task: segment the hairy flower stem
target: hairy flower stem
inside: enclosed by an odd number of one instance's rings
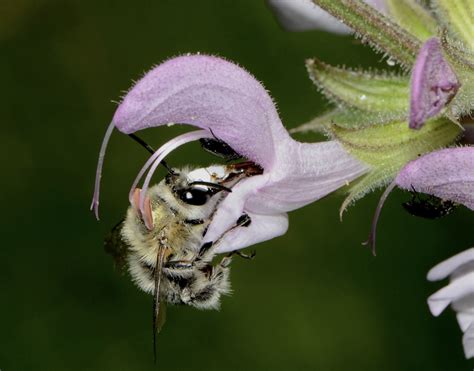
[[[362,40],[368,42],[377,50],[385,53],[405,67],[410,68],[414,62],[421,44],[418,39],[370,6],[359,0],[313,0],[313,2],[344,23],[353,29]]]

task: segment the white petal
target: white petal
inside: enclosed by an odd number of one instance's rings
[[[454,302],[453,302],[452,306],[455,311],[459,313],[465,313],[463,314],[474,316],[474,293],[466,296]]]
[[[466,332],[469,327],[474,323],[474,313],[460,312],[458,312],[456,316],[460,327],[463,332]]]
[[[473,323],[465,333],[463,337],[463,345],[466,358],[473,358],[474,356],[474,324]]]
[[[219,243],[216,249],[216,253],[223,253],[244,248],[285,234],[288,228],[288,218],[287,214],[267,215],[262,215],[254,214],[249,212],[248,214],[251,220],[250,226],[244,227],[239,227],[225,234],[225,235]]]
[[[440,263],[434,267],[429,271],[427,276],[428,280],[433,281],[444,279],[450,275],[460,267],[465,264],[474,261],[474,248],[470,248]]]
[[[224,178],[226,175],[226,167],[219,165],[212,165],[205,168],[199,168],[192,171],[188,173],[187,177],[189,181],[199,181],[214,182],[216,178]]]
[[[461,277],[455,280],[445,287],[435,293],[428,298],[428,304],[433,315],[437,316],[450,304],[467,296],[467,295],[474,294],[474,271]]]
[[[240,216],[244,213],[244,207],[249,196],[267,183],[269,178],[268,173],[247,178],[238,183],[220,204],[204,238],[203,243],[210,242],[214,242],[218,240],[235,225]]]
[[[311,0],[266,0],[269,7],[275,15],[279,23],[288,31],[302,31],[319,29],[320,30],[341,34],[351,34],[351,29],[319,7],[314,4]]]

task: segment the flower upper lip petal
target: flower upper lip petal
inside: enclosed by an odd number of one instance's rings
[[[395,182],[400,187],[410,191],[414,189],[419,192],[430,194],[445,200],[449,200],[458,203],[460,203],[474,211],[474,147],[458,147],[440,150],[427,154],[407,164],[400,172],[396,178]]]
[[[233,63],[216,57],[204,55],[189,55],[168,60],[148,72],[127,94],[118,108],[112,121],[121,132],[129,133],[151,127],[161,126],[171,122],[193,125],[203,129],[211,129],[214,135],[231,146],[235,151],[266,168],[271,167],[274,157],[274,142],[287,134],[282,125],[272,100],[261,84],[245,70]]]

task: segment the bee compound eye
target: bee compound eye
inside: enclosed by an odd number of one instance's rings
[[[198,188],[188,188],[181,191],[179,196],[181,200],[187,204],[192,205],[198,206],[203,205],[208,201],[211,195],[210,195],[208,190],[206,190]]]

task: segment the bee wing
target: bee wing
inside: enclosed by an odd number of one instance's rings
[[[166,311],[167,305],[166,307],[166,302],[162,301],[160,301],[159,306],[159,308],[156,321],[156,333],[160,333],[160,332],[166,321]]]
[[[154,290],[153,311],[153,346],[154,358],[155,364],[157,359],[156,354],[156,335],[161,329],[164,323],[165,318],[162,310],[165,304],[161,304],[160,291],[162,272],[164,257],[165,253],[165,249],[160,245],[158,249],[156,265],[154,275],[155,286]]]
[[[105,238],[104,241],[104,249],[107,253],[111,255],[114,260],[116,266],[119,270],[123,270],[126,265],[126,259],[128,254],[128,250],[129,246],[123,240],[120,232],[121,232],[125,219],[123,219],[118,223],[116,224]]]

